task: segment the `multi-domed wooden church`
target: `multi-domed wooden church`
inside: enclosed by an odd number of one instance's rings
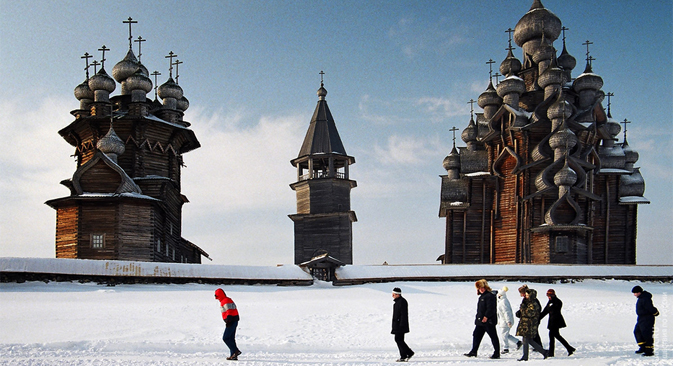
[[[76,120],[58,132],[74,149],[77,166],[72,178],[60,182],[70,190],[70,195],[45,202],[57,211],[56,236],[56,258],[70,258],[199,263],[207,253],[181,236],[182,206],[188,201],[181,191],[181,171],[184,154],[201,146],[183,115],[189,104],[178,84],[178,62],[172,52],[167,57],[170,63],[168,81],[155,89],[155,100],[149,99],[147,95],[154,88],[148,70],[140,61],[141,52],[137,58],[132,48],[131,24],[137,23],[129,18],[129,48],[126,56],[112,67],[112,78],[107,73],[105,67],[105,46],[98,50],[102,52],[101,61],[88,62],[91,56],[87,53],[82,57],[86,63],[86,80],[75,88],[75,96],[80,102],[79,108],[71,112]],[[110,96],[119,82],[121,91],[119,95]],[[94,75],[89,77],[90,66],[94,66]],[[139,48],[143,38],[138,37]],[[173,79],[173,67],[177,70]],[[155,83],[158,72],[154,71]]]
[[[636,264],[636,234],[638,205],[650,203],[644,196],[644,180],[635,164],[639,156],[626,141],[626,119],[622,138],[620,123],[611,117],[609,93],[602,91],[603,79],[593,71],[587,40],[587,62],[584,71],[573,77],[577,60],[566,51],[565,28],[560,19],[537,0],[510,32],[510,50],[498,68],[504,79],[490,82],[477,101],[483,112],[473,115],[461,135],[466,147],[454,147],[443,163],[448,174],[442,177],[440,216],[446,218],[445,251],[439,259],[444,263],[556,263],[579,264]],[[521,60],[514,55],[511,40],[512,32],[514,42],[522,49]],[[564,31],[562,51],[558,53],[554,43]],[[607,94],[607,112],[602,106]]]

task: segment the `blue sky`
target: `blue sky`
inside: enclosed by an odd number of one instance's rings
[[[191,200],[183,208],[183,236],[210,253],[215,264],[261,264],[293,263],[293,223],[286,215],[296,213],[295,196],[289,186],[297,177],[290,162],[298,153],[316,103],[321,69],[325,72],[327,99],[348,155],[356,157],[350,176],[359,183],[350,197],[359,221],[353,224],[354,264],[433,263],[443,249],[444,221],[438,217],[442,161],[451,149],[451,127],[464,128],[469,120],[469,104],[488,86],[488,59],[494,59],[496,68],[506,55],[507,33],[529,9],[533,0],[460,2],[454,1],[150,1],[0,1],[0,107],[3,112],[0,140],[5,144],[0,159],[0,198],[0,256],[54,257],[55,212],[43,202],[69,194],[58,182],[74,174],[73,148],[56,133],[72,121],[69,111],[79,107],[72,90],[84,80],[84,51],[101,58],[97,49],[104,45],[111,49],[105,56],[108,73],[128,50],[128,26],[121,22],[130,16],[139,22],[133,26],[133,37],[143,36],[142,61],[150,71],[160,71],[159,85],[168,77],[168,51],[176,53],[181,62],[179,82],[191,104],[185,115],[203,146],[185,155],[182,192]],[[670,239],[673,235],[673,123],[673,2],[542,0],[567,28],[567,50],[579,60],[572,76],[579,76],[585,65],[586,40],[592,41],[593,71],[604,78],[604,91],[613,93],[611,113],[615,119],[633,121],[628,127],[628,143],[640,153],[638,164],[647,184],[645,195],[653,203],[639,207],[638,256],[639,264],[673,264]]]

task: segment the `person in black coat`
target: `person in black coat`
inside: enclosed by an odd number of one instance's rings
[[[486,280],[482,279],[475,283],[479,297],[475,322],[475,328],[473,332],[473,342],[472,349],[464,355],[468,357],[476,357],[478,349],[485,333],[488,333],[494,349],[494,354],[489,358],[496,359],[500,358],[500,352],[499,341],[496,330],[497,318],[497,301],[496,296],[492,291]]]
[[[633,333],[640,348],[635,352],[644,356],[654,356],[654,341],[653,337],[654,331],[655,317],[659,315],[659,311],[653,305],[651,293],[645,291],[639,286],[635,286],[632,290],[633,295],[638,299],[636,303],[637,322]]]
[[[570,345],[560,334],[560,328],[567,327],[561,311],[563,304],[561,300],[557,298],[554,289],[549,289],[546,294],[548,298],[548,302],[540,315],[540,320],[549,314],[548,324],[549,336],[549,342],[548,357],[554,357],[555,343],[555,339],[559,340],[567,350],[569,356],[573,354],[576,349]]]
[[[394,303],[393,309],[392,328],[391,334],[395,334],[395,341],[399,349],[400,357],[396,362],[406,362],[415,354],[409,347],[404,340],[405,333],[409,333],[408,308],[408,304],[405,298],[402,297],[401,293],[401,289],[397,287],[393,289],[392,295]]]

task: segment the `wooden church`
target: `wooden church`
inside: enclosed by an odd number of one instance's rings
[[[508,53],[500,65],[495,85],[492,80],[476,102],[484,111],[472,116],[461,136],[466,145],[457,149],[455,145],[442,164],[448,173],[442,177],[440,216],[446,219],[445,253],[438,258],[444,263],[636,264],[637,205],[650,203],[644,196],[645,184],[636,163],[640,155],[627,144],[625,118],[623,136],[620,143],[621,125],[611,117],[609,93],[602,91],[603,80],[593,69],[587,40],[587,63],[583,72],[573,78],[576,59],[566,51],[565,28],[557,16],[537,0],[510,32]],[[512,32],[514,41],[523,51],[519,60],[512,51]],[[563,31],[563,48],[559,55],[554,44]],[[607,112],[602,106],[607,95]]]
[[[75,88],[74,94],[80,103],[79,108],[71,112],[76,120],[58,132],[73,147],[76,160],[76,169],[72,178],[60,182],[71,191],[68,196],[47,201],[48,205],[56,210],[56,258],[70,258],[168,262],[201,263],[201,256],[209,256],[202,249],[181,236],[182,206],[189,201],[181,192],[181,171],[184,154],[201,146],[183,115],[189,104],[178,84],[178,61],[172,51],[167,57],[170,63],[168,81],[155,89],[155,99],[151,100],[146,95],[154,89],[148,70],[140,61],[141,53],[136,57],[132,47],[131,25],[136,22],[129,18],[129,48],[125,57],[112,68],[112,78],[107,73],[105,67],[105,46],[101,47],[102,59],[89,64],[89,53],[82,57],[86,63],[86,80]],[[119,95],[109,96],[117,87],[119,82],[121,91]],[[89,68],[94,65],[94,75],[89,78]],[[139,49],[143,39],[139,36],[137,41]],[[154,71],[155,80],[160,73]]]
[[[297,214],[288,215],[294,223],[295,250],[294,257],[294,264],[306,265],[317,278],[328,280],[336,267],[353,263],[352,246],[352,223],[358,220],[350,205],[350,190],[358,185],[349,176],[349,165],[354,164],[355,159],[347,154],[326,101],[327,92],[322,81],[318,93],[318,102],[310,122],[309,127],[297,158],[290,161],[297,171],[297,181],[289,186],[296,192]]]

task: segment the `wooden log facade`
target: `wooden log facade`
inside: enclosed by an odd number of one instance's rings
[[[601,106],[606,94],[601,90],[603,79],[593,72],[590,58],[583,73],[575,78],[570,77],[577,60],[567,52],[564,40],[562,53],[558,54],[553,44],[563,30],[560,19],[536,0],[530,10],[519,21],[513,31],[513,39],[523,51],[523,60],[515,58],[511,47],[499,70],[505,78],[496,85],[491,82],[477,100],[484,112],[472,116],[461,136],[467,147],[454,148],[443,162],[448,175],[443,175],[439,217],[446,217],[446,236],[444,254],[437,259],[445,263],[636,264],[637,205],[650,203],[644,195],[644,181],[637,166],[638,153],[629,147],[625,135],[619,144],[620,124]]]
[[[153,89],[146,69],[129,49],[125,58],[114,66],[111,79],[103,66],[94,76],[89,77],[75,89],[75,95],[80,102],[80,108],[71,112],[76,119],[58,133],[75,148],[77,164],[73,178],[60,182],[70,189],[70,195],[45,202],[57,211],[56,236],[56,258],[68,258],[193,263],[201,263],[201,256],[208,254],[181,236],[182,205],[189,201],[181,192],[181,169],[183,165],[183,154],[201,146],[183,115],[189,104],[180,86],[171,77],[156,90],[162,101],[148,99],[146,93]],[[109,97],[117,83],[121,84],[121,95]]]
[[[297,181],[289,186],[296,192],[297,213],[288,216],[294,221],[295,252],[294,264],[311,263],[318,263],[317,258],[329,257],[340,263],[353,264],[352,249],[352,224],[357,218],[350,204],[350,190],[356,186],[356,182],[349,179],[349,165],[355,163],[355,159],[347,154],[339,135],[333,118],[325,100],[327,92],[322,83],[318,92],[319,100],[310,123],[307,133],[297,158],[290,162],[297,170]]]

